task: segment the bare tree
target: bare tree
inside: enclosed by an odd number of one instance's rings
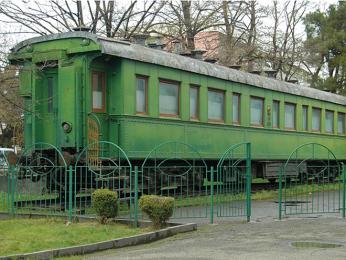
[[[5,0],[0,6],[0,14],[6,18],[3,22],[10,23],[17,23],[31,31],[41,35],[63,32],[86,28],[92,32],[102,34],[108,37],[122,37],[129,38],[135,33],[148,30],[165,3],[154,0],[147,0],[143,2],[131,1],[125,4],[118,3],[114,1],[76,1],[66,1],[52,0],[48,2],[37,0],[19,4],[17,2]]]
[[[159,21],[156,25],[157,31],[169,38],[181,40],[184,44],[184,49],[189,51],[195,49],[195,45],[194,38],[198,33],[220,25],[218,14],[221,7],[213,1],[187,1],[183,0],[179,2],[174,2],[172,1],[167,4],[161,13]]]
[[[303,47],[301,39],[302,35],[299,35],[297,30],[300,23],[301,25],[308,6],[308,1],[287,0],[280,8],[278,1],[274,0],[273,2],[272,11],[273,26],[267,28],[267,34],[268,40],[264,42],[263,46],[264,46],[263,50],[266,54],[266,60],[273,69],[277,71],[280,79],[287,81],[291,79],[296,74],[302,71],[301,66],[304,59],[303,53],[304,53]]]

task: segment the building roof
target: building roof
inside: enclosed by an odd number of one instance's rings
[[[99,44],[102,53],[110,55],[124,58],[158,65],[177,69],[191,72],[230,81],[251,85],[256,87],[290,94],[300,96],[326,101],[337,104],[346,105],[346,97],[339,95],[318,90],[313,88],[300,86],[298,85],[241,71],[191,58],[159,50],[152,49],[147,47],[123,41],[98,36],[94,34],[86,32],[70,32],[66,33],[56,34],[45,36],[41,36],[26,40],[18,44],[12,49],[12,54],[29,45],[41,42],[70,38],[87,38]]]

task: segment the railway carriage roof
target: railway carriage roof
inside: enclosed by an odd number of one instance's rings
[[[245,72],[191,58],[171,53],[165,51],[157,50],[124,41],[101,37],[91,33],[85,32],[70,32],[66,33],[56,34],[45,36],[37,37],[23,41],[14,47],[11,52],[15,53],[28,45],[41,42],[72,38],[86,38],[98,43],[101,49],[102,53],[106,54],[143,62],[150,63],[200,74],[235,82],[251,85],[261,88],[292,94],[330,102],[343,105],[346,105],[346,97],[322,91],[312,88],[302,86]]]

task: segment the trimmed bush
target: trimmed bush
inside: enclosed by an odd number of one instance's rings
[[[109,218],[113,218],[117,216],[117,200],[118,198],[117,193],[108,189],[98,189],[92,193],[92,204],[95,211],[98,216],[100,221],[102,224],[106,224],[106,223]]]
[[[165,226],[167,221],[171,217],[173,213],[174,203],[174,198],[170,197],[166,197],[154,195],[143,195],[139,200],[139,206],[143,212],[147,215],[152,222],[154,227],[156,228],[160,228]]]

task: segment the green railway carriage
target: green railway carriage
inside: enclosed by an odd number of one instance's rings
[[[88,143],[93,136],[91,132],[96,128],[101,132],[100,139],[112,142],[123,148],[132,160],[143,160],[156,145],[168,141],[177,141],[190,144],[198,150],[203,158],[209,161],[218,160],[222,154],[230,145],[245,141],[252,143],[252,156],[255,174],[267,177],[265,169],[276,163],[287,159],[289,155],[298,145],[309,142],[320,143],[332,149],[338,160],[346,160],[345,116],[346,110],[346,98],[341,96],[240,71],[194,59],[122,41],[100,37],[86,32],[72,32],[34,38],[22,42],[13,48],[10,58],[12,63],[20,65],[20,95],[25,99],[25,143],[27,147],[38,142],[51,143],[72,156],[76,156]],[[325,159],[325,153],[316,153],[316,159]]]

